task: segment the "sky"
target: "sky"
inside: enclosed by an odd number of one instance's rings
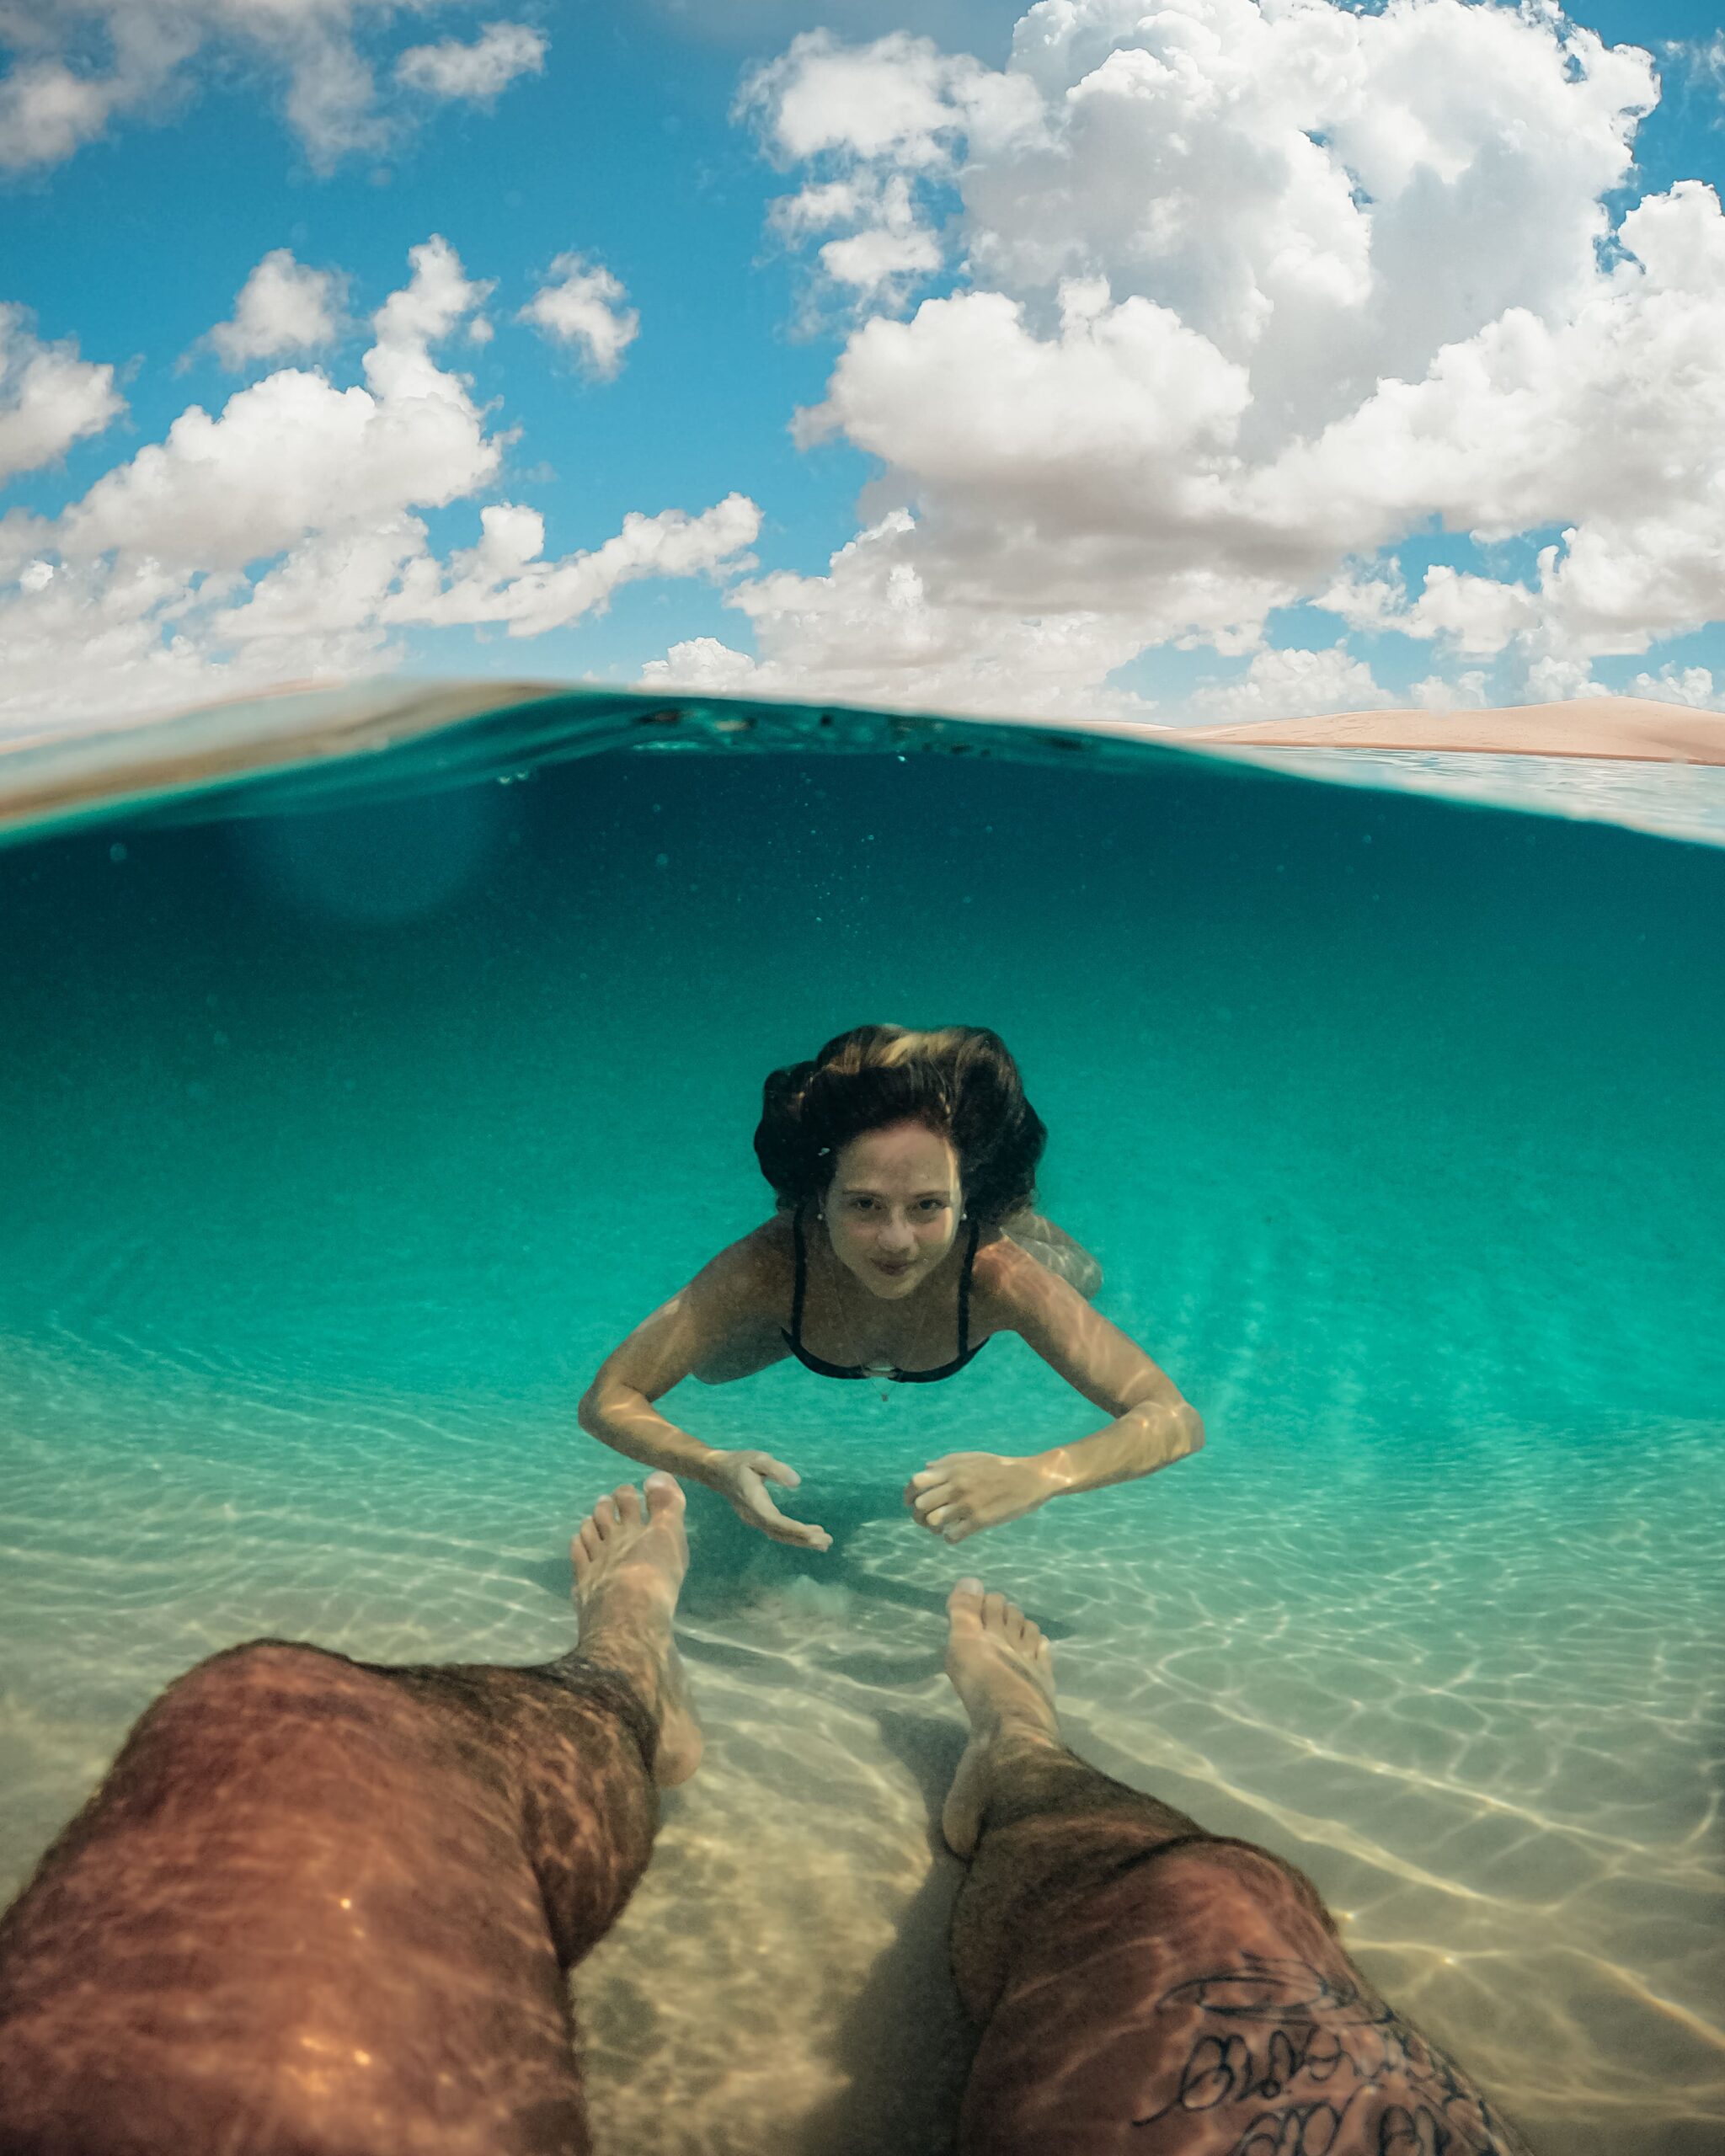
[[[554,680],[943,708],[1196,723],[1407,704],[1438,710],[1618,691],[1725,709],[1725,33],[1700,5],[1435,0],[0,0],[0,735],[136,715],[284,684],[401,673]]]

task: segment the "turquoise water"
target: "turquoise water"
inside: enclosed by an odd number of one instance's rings
[[[1718,1550],[1725,1535],[1725,851],[1625,830],[1201,762],[1044,748],[1037,763],[902,754],[607,752],[334,811],[253,781],[240,816],[186,824],[132,810],[0,852],[0,1891],[18,1881],[156,1686],[210,1648],[257,1632],[302,1635],[368,1657],[533,1659],[569,1643],[567,1532],[617,1465],[574,1428],[574,1399],[617,1335],[767,1208],[749,1145],[763,1073],[861,1019],[989,1023],[1012,1045],[1050,1134],[1044,1203],[1106,1266],[1102,1305],[1168,1366],[1207,1418],[1206,1451],[1148,1482],[1065,1502],[953,1553],[909,1524],[898,1495],[910,1470],[959,1445],[1038,1450],[1096,1419],[1017,1342],[996,1342],[954,1384],[878,1396],[784,1366],[738,1387],[680,1391],[671,1412],[713,1441],[763,1443],[804,1474],[796,1507],[837,1537],[825,1559],[768,1546],[697,1491],[688,1651],[712,1743],[634,1905],[577,1983],[602,2145],[640,2153],[940,2149],[965,2059],[939,1940],[953,1876],[929,1831],[959,1728],[938,1673],[940,1598],[973,1561],[1050,1626],[1074,1742],[1102,1765],[1295,1860],[1317,1877],[1370,1973],[1467,2058],[1547,2156],[1701,2156],[1722,2130]]]

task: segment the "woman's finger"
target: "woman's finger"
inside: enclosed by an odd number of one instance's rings
[[[812,1547],[822,1550],[830,1546],[830,1535],[815,1524],[795,1521],[780,1512],[757,1474],[746,1492],[747,1517],[772,1539],[797,1546]]]
[[[813,1524],[793,1521],[775,1513],[770,1518],[763,1517],[760,1523],[769,1538],[785,1545],[824,1551],[830,1547],[831,1539],[826,1531]]]
[[[749,1465],[760,1476],[788,1488],[794,1489],[800,1486],[800,1476],[796,1470],[762,1451],[752,1451],[745,1455]]]

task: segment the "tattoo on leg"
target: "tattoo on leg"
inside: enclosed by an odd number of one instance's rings
[[[1199,2016],[1198,2030],[1171,2100],[1160,2110],[1134,2120],[1135,2127],[1148,2127],[1181,2113],[1240,2114],[1242,2130],[1230,2156],[1321,2156],[1343,2145],[1366,2156],[1515,2156],[1522,2145],[1452,2060],[1417,2033],[1382,2000],[1345,1978],[1336,1980],[1303,1961],[1245,1956],[1235,1965],[1173,1986],[1157,2003],[1157,2010]]]

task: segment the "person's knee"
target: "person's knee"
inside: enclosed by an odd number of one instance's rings
[[[342,1657],[303,1643],[261,1638],[220,1651],[173,1680],[141,1718],[133,1734],[136,1740],[167,1736],[203,1742],[223,1731],[232,1736],[264,1726],[291,1726],[339,1716],[342,1702],[377,1685],[377,1676]]]
[[[306,1643],[265,1638],[250,1641],[222,1650],[190,1668],[168,1687],[164,1697],[189,1701],[228,1696],[249,1698],[269,1694],[303,1695],[324,1689],[340,1673],[354,1671],[355,1666],[344,1658]]]
[[[1226,1837],[1202,1838],[1166,1851],[1156,1866],[1156,1892],[1172,1920],[1246,1941],[1270,1929],[1284,1943],[1299,1940],[1306,1948],[1330,1951],[1339,1940],[1336,1924],[1313,1882],[1296,1867],[1254,1843]]]

